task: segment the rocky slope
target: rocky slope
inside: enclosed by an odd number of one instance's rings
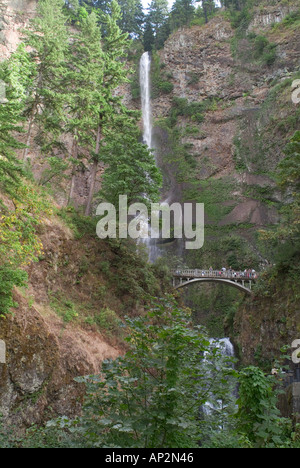
[[[96,327],[74,323],[74,319],[66,320],[67,307],[60,316],[53,304],[53,297],[63,297],[72,308],[76,301],[76,294],[81,296],[82,300],[91,301],[86,287],[76,284],[80,274],[80,255],[82,248],[69,229],[61,222],[53,218],[45,222],[41,236],[44,248],[44,258],[29,267],[29,289],[15,290],[14,299],[18,305],[11,315],[1,318],[0,329],[0,339],[6,343],[6,365],[0,363],[0,413],[17,427],[21,427],[41,422],[51,415],[62,414],[74,414],[78,411],[84,392],[82,387],[74,382],[73,377],[99,372],[103,360],[116,357],[122,353],[122,348],[116,343],[109,344],[107,338]],[[78,255],[71,257],[70,253],[73,247]],[[68,267],[64,269],[67,257],[71,258]],[[97,285],[95,278],[90,289]]]
[[[22,36],[21,30],[26,27],[30,19],[34,16],[37,0],[1,0],[0,5],[0,59],[9,57],[11,53],[15,51],[19,43]]]
[[[74,415],[79,413],[85,389],[74,381],[75,377],[99,373],[104,359],[114,359],[123,354],[126,348],[124,340],[124,316],[140,315],[149,302],[149,295],[160,296],[168,285],[154,276],[154,272],[143,257],[136,254],[136,247],[102,241],[95,236],[95,225],[85,225],[83,221],[70,214],[65,217],[65,221],[56,216],[45,219],[39,230],[44,252],[39,261],[28,266],[28,287],[15,289],[14,296],[16,305],[11,314],[0,318],[0,339],[6,343],[6,364],[0,364],[0,414],[17,428],[43,422],[56,415]]]
[[[255,12],[246,32],[264,36],[277,45],[276,50],[277,58],[274,63],[268,66],[252,59],[246,60],[242,53],[243,49],[249,50],[252,44],[245,39],[238,41],[238,51],[232,53],[236,32],[225,17],[221,15],[211,20],[208,25],[179,30],[169,38],[160,54],[164,74],[173,77],[169,80],[174,86],[173,93],[154,98],[153,111],[156,118],[167,117],[170,113],[174,97],[185,98],[190,102],[204,102],[209,99],[214,101],[212,107],[206,111],[204,122],[200,124],[192,123],[198,130],[195,136],[183,136],[182,142],[190,147],[189,151],[195,158],[197,163],[193,176],[196,180],[230,178],[233,185],[232,194],[236,204],[229,215],[219,221],[221,225],[248,222],[255,225],[263,225],[273,223],[277,220],[274,210],[256,199],[244,196],[248,186],[274,187],[274,181],[270,176],[276,164],[283,156],[282,152],[276,155],[269,154],[259,155],[255,144],[257,127],[267,127],[265,112],[272,88],[271,82],[282,82],[291,76],[299,66],[299,36],[297,30],[287,28],[275,29],[270,26],[278,23],[290,12],[295,10],[297,3],[286,6],[265,6]],[[281,114],[293,113],[291,95],[281,96]],[[254,157],[267,161],[267,168],[260,168]],[[281,142],[281,149],[294,129],[290,129]],[[184,128],[189,123],[182,117],[177,125]],[[266,140],[272,137],[264,128],[260,129]],[[240,145],[244,154],[238,155]]]

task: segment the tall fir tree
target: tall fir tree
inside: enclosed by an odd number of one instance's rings
[[[208,21],[213,15],[216,9],[215,1],[213,0],[203,0],[202,3],[202,7],[205,19],[205,23],[208,23]]]
[[[113,124],[111,128],[107,129],[106,139],[107,143],[103,150],[102,159],[106,167],[103,177],[101,190],[100,194],[105,200],[118,207],[119,197],[120,194],[126,194],[128,198],[128,205],[138,201],[150,206],[150,202],[158,202],[162,179],[160,171],[156,166],[154,156],[144,144],[139,141],[139,135],[140,131],[137,124],[139,116],[136,112],[130,111],[113,115]]]
[[[24,144],[20,143],[17,135],[23,133],[24,119],[22,115],[24,111],[27,94],[27,90],[30,86],[35,72],[35,64],[32,64],[29,55],[26,51],[24,45],[21,44],[15,53],[7,60],[0,64],[0,81],[2,85],[4,93],[0,106],[0,183],[1,189],[15,196],[15,187],[19,184],[22,171],[20,164],[15,152],[24,148]]]
[[[148,14],[146,19],[152,26],[153,31],[155,38],[155,46],[157,49],[162,47],[165,41],[169,35],[169,13],[168,0],[152,0],[148,10]]]
[[[112,113],[122,110],[121,97],[116,95],[116,88],[121,84],[129,81],[125,59],[127,55],[127,51],[129,44],[128,35],[122,31],[118,25],[121,15],[121,10],[116,0],[111,1],[111,14],[105,16],[105,25],[106,33],[103,38],[104,64],[104,75],[102,80],[98,83],[101,95],[101,99],[95,109],[95,133],[96,137],[95,148],[91,158],[91,164],[92,162],[89,192],[85,214],[90,215],[91,211],[91,207],[95,189],[96,177],[101,156],[101,149],[103,142],[104,128],[110,125]]]
[[[95,128],[95,121],[97,120],[101,107],[105,106],[106,102],[103,95],[101,84],[104,78],[104,54],[101,43],[101,31],[98,25],[98,18],[95,12],[83,16],[77,31],[72,37],[71,52],[69,57],[68,70],[65,84],[68,97],[68,114],[66,126],[67,132],[72,136],[73,140],[71,159],[73,163],[71,186],[69,194],[69,202],[72,200],[74,191],[77,166],[80,162],[80,154],[81,148],[86,148],[91,154],[94,150]]]
[[[26,109],[26,115],[28,119],[28,126],[26,142],[26,147],[23,154],[23,160],[26,161],[32,141],[33,129],[35,123],[40,130],[42,137],[46,138],[45,142],[45,146],[49,148],[57,136],[61,131],[61,120],[63,119],[64,107],[64,92],[59,92],[62,75],[65,73],[66,56],[68,52],[68,33],[66,25],[66,17],[63,11],[65,4],[64,0],[41,0],[38,4],[36,17],[32,21],[30,27],[25,33],[25,44],[31,48],[32,61],[36,64],[36,75],[31,87],[28,91],[28,99]]]
[[[145,17],[141,0],[119,0],[118,2],[121,8],[121,17],[119,21],[119,25],[122,31],[128,33],[133,38],[138,38],[142,37],[143,32],[143,28]]]
[[[176,0],[172,8],[170,16],[170,24],[171,32],[183,26],[189,25],[193,19],[195,13],[194,0]]]
[[[146,20],[144,34],[143,38],[144,50],[148,52],[151,52],[153,49],[155,42],[155,37],[153,29],[149,16],[148,16]]]

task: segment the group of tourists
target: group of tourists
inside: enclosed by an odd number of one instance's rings
[[[219,276],[229,278],[253,278],[253,279],[257,278],[257,274],[255,270],[253,269],[246,269],[243,271],[236,271],[230,266],[229,270],[224,267],[220,270],[215,270],[214,271],[212,267],[209,268],[209,275],[214,276]],[[202,277],[203,275],[204,271],[203,273],[202,271]]]
[[[227,269],[224,267],[219,270],[214,270],[211,266],[208,270],[201,270],[197,269],[193,270],[174,270],[174,273],[178,276],[182,275],[192,277],[216,277],[231,278],[229,279],[235,278],[256,279],[258,276],[257,272],[253,269],[246,269],[243,271],[237,271],[230,267]]]

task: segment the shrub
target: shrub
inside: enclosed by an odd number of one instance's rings
[[[17,305],[13,300],[12,293],[14,286],[25,286],[27,279],[27,274],[23,271],[19,269],[15,270],[10,267],[5,265],[0,267],[0,317],[2,317],[10,312],[10,309]]]
[[[169,94],[173,91],[174,87],[175,86],[171,83],[167,81],[161,81],[158,86],[161,91],[165,94]]]
[[[224,390],[224,383],[232,371],[217,348],[210,348],[210,343],[204,332],[197,327],[192,326],[188,312],[178,308],[171,297],[158,302],[156,299],[145,318],[127,319],[129,335],[127,339],[129,349],[125,356],[113,361],[104,361],[102,368],[101,377],[92,376],[75,380],[87,384],[87,397],[82,416],[76,421],[68,421],[64,418],[48,425],[56,427],[61,422],[64,427],[71,427],[73,433],[79,434],[87,447],[164,448],[198,447],[205,421],[199,421],[199,408],[211,398],[227,400],[229,385]],[[225,405],[220,418],[225,418],[229,411]],[[210,359],[206,358],[205,351],[210,351]]]

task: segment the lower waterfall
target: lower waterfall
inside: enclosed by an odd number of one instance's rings
[[[234,381],[232,384],[231,396],[232,394],[232,402],[230,399],[225,401],[225,400],[216,398],[213,394],[209,394],[208,398],[206,402],[201,408],[200,412],[204,418],[204,419],[208,419],[216,414],[219,414],[220,420],[218,427],[219,431],[224,429],[224,425],[222,421],[222,410],[226,409],[230,406],[235,407],[235,402],[233,406],[233,404],[236,400],[237,395],[236,388],[236,384]],[[217,348],[220,352],[221,356],[224,357],[224,363],[221,358],[221,362],[216,366],[215,371],[218,372],[218,365],[223,365],[229,368],[234,368],[234,362],[235,352],[234,347],[229,338],[225,338],[219,339],[211,338],[209,339],[211,348]],[[211,364],[210,353],[208,350],[204,355],[204,359]]]

